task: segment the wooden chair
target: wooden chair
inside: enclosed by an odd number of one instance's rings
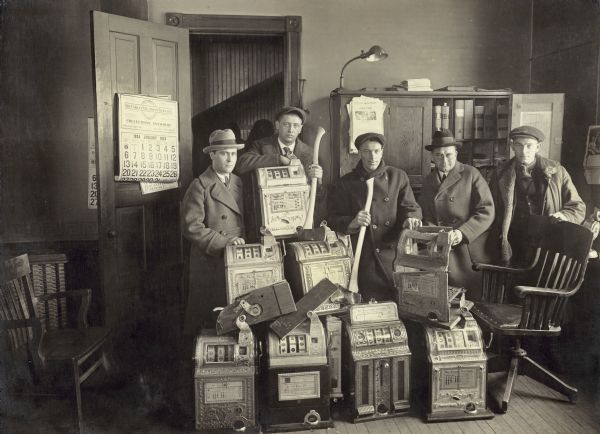
[[[82,426],[81,384],[105,362],[103,351],[109,332],[108,328],[88,327],[86,317],[91,298],[91,289],[85,289],[51,293],[37,296],[34,291],[28,254],[2,261],[0,265],[0,338],[6,341],[6,350],[14,356],[27,355],[30,364],[35,383],[45,379],[43,374],[50,365],[70,365],[73,377],[77,415],[77,426],[81,433]],[[43,327],[39,317],[38,302],[69,298],[80,298],[76,328],[57,328]]]
[[[569,299],[578,291],[583,281],[593,234],[584,227],[566,222],[559,222],[551,225],[546,234],[540,241],[531,265],[526,268],[514,268],[483,264],[475,264],[473,269],[482,271],[482,301],[476,302],[471,311],[482,328],[500,337],[508,336],[515,345],[511,348],[507,380],[502,400],[501,410],[506,413],[514,381],[519,373],[524,373],[567,396],[571,402],[575,402],[577,397],[577,389],[568,385],[551,372],[530,358],[521,345],[522,336],[558,336],[561,331],[561,326]]]

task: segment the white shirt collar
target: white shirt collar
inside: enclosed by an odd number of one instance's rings
[[[227,183],[227,179],[230,178],[231,174],[222,174],[218,173],[215,171],[216,174],[219,179],[225,184]]]
[[[293,143],[295,144],[290,145],[284,144],[279,138],[277,138],[282,154],[285,154],[284,149],[284,147],[288,147],[293,154],[296,144],[296,142]]]

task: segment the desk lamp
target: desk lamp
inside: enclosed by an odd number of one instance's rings
[[[358,59],[364,59],[369,62],[375,62],[386,59],[388,55],[383,49],[383,48],[377,45],[373,45],[368,51],[361,50],[361,54],[351,59],[345,63],[341,71],[340,75],[340,79],[339,88],[342,89],[344,84],[344,76],[343,74],[346,67],[352,62]]]

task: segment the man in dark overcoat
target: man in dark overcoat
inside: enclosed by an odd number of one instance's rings
[[[415,229],[421,225],[421,210],[414,197],[407,174],[403,170],[386,165],[382,158],[385,144],[385,136],[375,133],[366,133],[356,137],[355,144],[360,154],[360,160],[354,170],[341,178],[335,188],[330,201],[331,207],[328,222],[335,231],[351,235],[354,246],[361,226],[365,226],[367,230],[359,265],[358,284],[363,301],[368,301],[372,298],[379,301],[395,299],[392,275],[392,266],[400,233],[403,228]],[[374,188],[372,205],[370,211],[363,211],[367,195],[366,181],[369,177],[374,179]]]
[[[301,132],[307,116],[305,111],[296,107],[287,106],[282,108],[277,114],[275,124],[276,134],[250,143],[247,151],[239,158],[236,168],[236,173],[244,175],[258,168],[268,167],[287,166],[291,164],[302,164],[309,180],[313,177],[322,179],[322,167],[313,164],[313,149],[297,137]]]
[[[454,286],[464,287],[468,289],[470,298],[478,298],[478,292],[481,285],[481,277],[472,270],[472,257],[474,262],[489,262],[489,256],[485,250],[488,232],[494,218],[494,203],[488,184],[477,169],[457,161],[457,151],[462,145],[455,140],[450,130],[435,131],[431,144],[424,147],[431,152],[435,167],[424,179],[419,201],[423,214],[423,224],[428,225],[452,227],[451,237],[452,245],[449,267],[449,283]]]
[[[519,264],[527,264],[531,258],[534,248],[534,241],[530,235],[533,229],[531,216],[544,216],[579,224],[584,220],[586,208],[565,168],[557,162],[538,155],[545,137],[543,132],[533,126],[520,126],[510,131],[511,147],[515,156],[506,163],[496,169],[490,182],[490,186],[496,209],[495,228],[499,236],[499,252],[503,263],[513,262]]]
[[[209,146],[204,148],[204,153],[209,153],[212,165],[190,184],[183,201],[183,234],[191,242],[189,266],[189,292],[185,315],[184,334],[195,335],[200,327],[214,328],[216,319],[213,308],[227,305],[225,272],[223,254],[226,246],[230,244],[244,244],[243,199],[243,191],[241,179],[232,172],[237,159],[237,151],[245,146],[238,143],[233,132],[227,129],[214,131],[209,137]]]

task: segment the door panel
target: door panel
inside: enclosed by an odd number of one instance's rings
[[[108,325],[118,326],[144,315],[161,315],[180,312],[182,299],[182,244],[180,226],[180,200],[191,179],[190,73],[189,62],[189,35],[187,29],[180,29],[93,11],[94,68],[96,93],[96,144],[99,196],[99,252],[101,271],[101,283],[105,304],[105,320]],[[166,95],[179,102],[179,147],[180,165],[179,188],[142,196],[138,182],[114,182],[117,141],[115,101],[117,93],[134,93],[152,95]]]

